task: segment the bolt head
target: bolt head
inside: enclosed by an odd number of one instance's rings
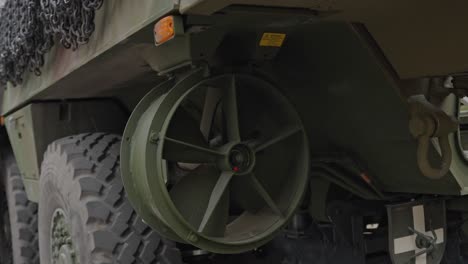
[[[159,133],[155,132],[151,132],[150,137],[149,139],[151,143],[156,144],[159,142]]]

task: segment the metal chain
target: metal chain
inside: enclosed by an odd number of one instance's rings
[[[61,43],[65,48],[76,50],[79,46],[88,42],[95,28],[94,19],[96,10],[102,6],[104,0],[7,0],[3,8],[0,8],[0,85],[4,85],[9,81],[15,86],[22,82],[24,73],[28,70],[37,75],[41,74],[40,68],[44,65],[44,55],[51,49],[54,44],[54,39]]]

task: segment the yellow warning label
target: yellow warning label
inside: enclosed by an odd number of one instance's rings
[[[264,33],[260,42],[260,46],[279,47],[281,47],[286,37],[286,34],[280,33]]]

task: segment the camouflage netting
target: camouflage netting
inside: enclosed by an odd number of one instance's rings
[[[94,21],[95,11],[102,6],[103,0],[5,0],[4,8],[0,8],[0,85],[4,85],[9,82],[16,86],[21,83],[24,72],[28,70],[38,75],[42,74],[40,70],[44,63],[44,54],[48,52],[54,44],[54,40],[58,41],[66,48],[76,49],[80,45],[87,43],[95,28]]]

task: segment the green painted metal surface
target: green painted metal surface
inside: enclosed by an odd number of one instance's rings
[[[453,154],[453,159],[450,168],[450,170],[461,187],[461,194],[466,195],[468,194],[468,162],[464,152],[463,146],[461,144],[461,136],[460,131],[456,131],[458,132],[453,134],[449,137],[449,141]],[[457,117],[460,115],[459,110],[459,100],[453,95],[449,95],[444,101],[441,106],[443,110],[452,116]],[[441,151],[438,149],[439,153]]]
[[[66,78],[70,78],[73,73],[83,67],[87,67],[92,60],[103,55],[112,56],[112,50],[117,50],[139,32],[147,28],[146,26],[151,25],[162,16],[176,10],[177,5],[177,1],[173,0],[142,0],[137,3],[133,1],[119,0],[105,2],[103,6],[96,15],[95,21],[96,29],[88,44],[82,46],[76,51],[68,50],[59,45],[55,45],[52,51],[47,54],[45,60],[45,65],[42,69],[42,75],[38,77],[33,74],[29,74],[26,76],[23,84],[16,87],[9,85],[2,98],[2,113],[6,113],[37,97],[45,98],[40,94],[52,89],[66,89],[61,81]],[[101,67],[93,72],[89,72],[86,74],[94,74],[100,72],[104,75],[110,69]],[[65,92],[62,98],[68,98],[72,97],[70,92]],[[152,37],[152,31],[149,31],[147,36]],[[126,56],[126,58],[130,61],[134,58]],[[75,97],[83,97],[82,93],[81,95]],[[113,66],[112,70],[116,70]],[[135,43],[129,46],[136,45]]]
[[[436,75],[440,76],[458,72],[468,71],[468,54],[464,47],[468,45],[468,38],[464,33],[464,27],[468,22],[468,18],[464,12],[468,7],[468,3],[464,1],[454,0],[441,1],[437,0],[417,0],[413,1],[401,0],[378,2],[371,0],[358,0],[354,1],[342,0],[277,0],[273,1],[267,0],[180,0],[180,11],[185,14],[200,14],[207,15],[212,14],[229,5],[248,5],[284,7],[310,9],[316,11],[321,15],[323,20],[336,21],[346,21],[356,23],[362,23],[372,35],[391,64],[394,69],[402,79],[432,76]],[[433,17],[443,18],[443,23]],[[435,34],[439,38],[433,38]]]
[[[324,11],[328,11],[333,7],[333,2],[329,0],[281,0],[277,1],[261,0],[180,0],[180,12],[184,14],[197,14],[210,15],[220,10],[229,6],[236,5],[242,5],[261,6],[272,7],[295,8],[311,9],[315,10]]]
[[[40,174],[39,167],[42,155],[37,150],[37,145],[34,136],[33,115],[32,111],[34,106],[30,105],[16,112],[7,119],[6,126],[11,145],[19,167],[23,177],[26,191],[28,198],[34,201],[38,201],[40,192],[37,180]]]
[[[463,165],[455,177],[451,174],[439,181],[433,182],[421,175],[416,165],[415,156],[416,143],[408,132],[408,111],[404,96],[399,95],[399,84],[385,63],[364,34],[346,22],[319,21],[309,13],[300,12],[291,20],[287,20],[288,12],[274,12],[269,9],[257,16],[256,9],[235,8],[228,12],[210,17],[187,17],[186,23],[197,26],[201,24],[208,27],[195,34],[189,33],[174,46],[183,50],[180,59],[189,63],[191,58],[198,62],[217,56],[217,63],[232,63],[239,58],[247,60],[252,55],[253,61],[268,58],[259,64],[258,69],[274,77],[297,108],[303,119],[314,150],[319,151],[341,151],[357,157],[382,185],[382,190],[392,192],[457,194],[466,186]],[[58,48],[50,55],[43,77],[27,80],[22,87],[8,88],[4,96],[3,112],[9,111],[32,99],[50,99],[95,96],[94,90],[101,88],[100,76],[126,79],[131,69],[145,69],[131,76],[136,79],[139,73],[143,73],[143,84],[137,94],[143,94],[149,85],[162,81],[153,71],[157,68],[158,61],[164,61],[166,55],[175,52],[169,45],[160,46],[164,52],[158,53],[152,42],[152,26],[158,15],[163,15],[176,8],[172,1],[157,3],[146,2],[144,7],[129,7],[133,14],[139,10],[144,14],[126,22],[137,23],[132,27],[121,20],[118,25],[102,26],[115,20],[118,16],[103,14],[110,13],[123,15],[125,4],[107,4],[97,19],[97,31],[91,42],[74,53]],[[288,33],[285,45],[278,51],[257,48],[257,42],[265,30],[276,30]],[[115,95],[121,88],[119,96],[136,100],[133,82],[108,84],[107,95]],[[115,64],[118,57],[119,72],[102,67],[96,60],[108,60],[110,66]],[[82,88],[80,80],[94,74],[95,79],[91,79]],[[431,159],[437,160],[437,150],[431,149]],[[256,24],[258,29],[242,23]],[[203,45],[208,38],[211,45]],[[146,59],[136,61],[143,54]],[[275,25],[270,21],[283,21]],[[144,62],[144,67],[135,67]]]
[[[355,158],[365,172],[381,185],[382,190],[389,192],[440,194],[449,194],[458,195],[464,187],[459,185],[452,172],[440,180],[431,180],[422,175],[416,162],[417,143],[409,133],[409,109],[405,98],[401,95],[398,81],[385,66],[378,52],[366,40],[358,29],[349,24],[339,22],[333,23],[329,22],[305,26],[289,36],[288,41],[274,62],[270,76],[283,87],[303,119],[311,144],[311,151],[317,155],[329,152],[345,153]],[[439,158],[436,149],[432,148],[430,152],[430,160],[437,162]],[[466,178],[468,174],[457,173],[457,177]],[[463,167],[462,171],[468,171],[468,167]]]

